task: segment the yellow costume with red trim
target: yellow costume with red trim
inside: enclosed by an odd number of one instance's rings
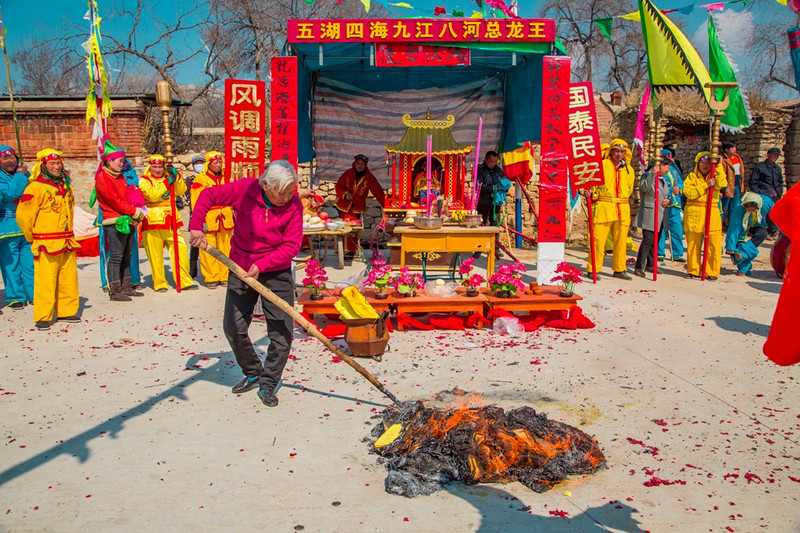
[[[695,158],[696,164],[695,169],[685,178],[683,191],[687,198],[683,222],[687,244],[687,273],[699,277],[701,273],[703,242],[705,231],[706,212],[709,187],[707,183],[708,175],[704,176],[700,173],[698,161],[705,156],[710,158],[710,152],[699,152]],[[715,183],[713,187],[712,208],[709,230],[709,242],[708,257],[706,265],[706,276],[718,277],[720,273],[722,252],[722,230],[720,204],[719,197],[721,189],[727,186],[727,174],[723,164],[717,164],[715,174]]]
[[[148,212],[142,223],[142,238],[144,248],[151,266],[151,273],[154,290],[167,289],[169,285],[165,276],[163,252],[165,246],[168,250],[172,265],[173,279],[177,270],[175,262],[175,251],[172,227],[173,221],[172,199],[170,193],[169,174],[165,171],[161,178],[152,177],[151,165],[166,165],[165,158],[159,154],[153,154],[148,160],[148,166],[140,178],[139,187],[145,199]],[[178,231],[178,246],[180,273],[180,285],[182,289],[195,285],[189,273],[189,264],[187,248],[183,237]],[[179,172],[173,184],[175,197],[179,197],[185,194],[187,188],[183,178]],[[183,226],[179,212],[175,214],[178,229]]]
[[[630,164],[631,152],[626,142],[620,139],[614,139],[610,145],[604,148],[602,166],[605,184],[591,188],[593,216],[595,259],[598,273],[602,270],[603,258],[606,241],[610,233],[613,244],[612,268],[614,272],[627,272],[627,237],[631,222],[629,199],[635,187],[635,173]],[[623,148],[626,152],[618,169],[610,158],[612,148]],[[587,265],[587,273],[593,273],[590,253]]]
[[[215,206],[210,209],[205,217],[206,235],[208,243],[216,248],[226,255],[230,253],[234,222],[232,208],[225,206]],[[207,188],[224,184],[224,165],[217,175],[209,170],[209,163],[215,160],[222,160],[222,153],[214,151],[206,153],[204,171],[195,177],[190,191],[191,203],[193,209],[201,192]],[[201,248],[200,253],[200,264],[205,283],[216,282],[227,282],[228,276],[228,269]]]
[[[37,163],[33,167],[29,183],[19,200],[16,216],[18,224],[31,247],[34,258],[34,298],[33,321],[37,322],[69,317],[76,315],[79,308],[79,295],[76,253],[80,246],[73,233],[74,199],[73,191],[64,173],[58,180],[44,174],[43,162],[59,160],[62,153],[52,149],[45,149],[37,152]]]

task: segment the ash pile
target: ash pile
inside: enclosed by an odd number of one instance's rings
[[[382,457],[388,468],[385,488],[388,493],[410,497],[435,492],[451,481],[460,481],[466,484],[519,481],[536,492],[544,492],[571,475],[588,475],[605,466],[606,460],[596,441],[585,433],[567,424],[551,420],[529,407],[520,407],[507,412],[496,406],[475,406],[475,399],[480,397],[456,389],[440,393],[436,400],[447,394],[462,398],[461,405],[455,408],[427,407],[422,401],[389,407],[381,413],[381,420],[371,433],[372,450]]]

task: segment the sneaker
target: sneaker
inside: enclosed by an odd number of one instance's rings
[[[168,291],[168,289],[163,287],[162,288],[156,289],[155,288],[155,292],[160,293],[167,293]]]
[[[50,328],[50,323],[47,321],[37,321],[35,324],[36,329],[40,331],[48,331]]]
[[[630,280],[632,279],[630,275],[625,271],[620,271],[622,272],[615,272],[613,273],[613,277],[625,280]]]
[[[657,258],[659,262],[664,262],[666,260],[665,257],[666,256],[658,256],[658,258]]]
[[[181,289],[182,291],[187,290],[185,291],[194,290],[199,290],[199,286],[195,284],[193,284],[187,287],[182,287]]]
[[[706,280],[713,281],[715,281],[719,278],[716,276],[706,276]]]
[[[64,317],[58,317],[57,320],[58,322],[77,323],[81,322],[81,318],[76,315],[72,315],[74,316]]]
[[[25,305],[25,303],[19,301],[15,301],[10,303],[8,307],[15,310],[20,310],[24,309]]]
[[[215,289],[218,287],[219,283],[217,282],[209,282],[205,284],[208,289]]]
[[[273,407],[277,406],[279,402],[277,397],[273,391],[260,388],[257,394],[260,399],[265,406],[269,407]]]
[[[258,375],[253,377],[245,377],[238,383],[232,387],[231,391],[235,394],[239,394],[247,392],[259,386],[259,379]]]
[[[637,277],[645,278],[646,276],[645,272],[640,269],[635,269],[634,271],[634,275],[639,276]]]

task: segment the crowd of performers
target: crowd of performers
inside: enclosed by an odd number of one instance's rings
[[[640,204],[634,224],[643,233],[633,273],[641,278],[652,272],[654,260],[664,261],[668,245],[672,260],[686,263],[685,279],[701,278],[706,232],[708,236],[708,255],[705,264],[705,278],[714,281],[720,276],[723,254],[729,256],[739,277],[751,274],[753,260],[758,254],[758,248],[766,239],[775,240],[778,236],[778,229],[768,214],[776,202],[783,194],[783,176],[776,162],[781,149],[769,148],[766,160],[755,166],[746,183],[744,165],[733,142],[725,142],[719,163],[712,176],[711,152],[703,151],[695,156],[693,169],[684,175],[672,149],[664,149],[657,160],[651,164],[638,180],[630,163],[631,153],[627,143],[615,138],[603,152],[603,184],[584,191],[592,199],[594,263],[590,252],[586,275],[591,278],[602,270],[604,253],[610,240],[612,251],[612,277],[631,280],[627,265],[628,236],[631,223],[630,198],[637,187],[640,195]],[[712,211],[707,227],[707,207],[710,194]],[[652,256],[657,245],[657,258]]]

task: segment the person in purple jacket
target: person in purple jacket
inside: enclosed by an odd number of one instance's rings
[[[298,178],[294,168],[287,161],[279,160],[270,163],[260,178],[246,178],[202,191],[193,209],[189,226],[191,244],[204,249],[208,246],[202,226],[208,210],[215,206],[232,206],[235,222],[229,257],[260,282],[290,305],[294,306],[294,286],[291,270],[292,259],[299,253],[301,244],[303,207],[297,194]],[[293,319],[263,297],[261,303],[265,313],[270,342],[264,364],[260,361],[248,333],[254,307],[260,294],[231,273],[228,280],[223,322],[224,333],[244,374],[244,378],[231,389],[234,394],[243,393],[258,387],[258,396],[267,407],[274,407],[279,403],[275,390],[288,359],[293,335]]]

